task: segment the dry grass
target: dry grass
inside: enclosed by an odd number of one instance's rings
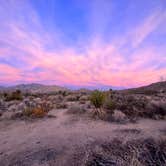
[[[75,105],[70,106],[66,113],[71,114],[82,114],[86,112],[87,112],[86,108],[83,106],[77,104],[73,104]]]
[[[155,166],[162,166],[166,165],[166,140],[163,139],[159,140],[155,140],[151,138],[147,138],[149,139],[135,140],[129,141],[125,143],[121,140],[116,139],[110,142],[102,142],[104,143],[99,142],[95,142],[88,147],[86,151],[82,152],[82,159],[84,163],[83,165],[90,166],[109,166],[113,165],[128,166],[150,166],[148,165]]]

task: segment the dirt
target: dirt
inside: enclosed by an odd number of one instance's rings
[[[75,161],[80,159],[82,157],[81,155],[76,158],[72,155],[77,153],[81,149],[86,149],[87,146],[96,142],[97,141],[110,141],[117,138],[127,142],[136,138],[152,138],[157,139],[162,138],[166,138],[165,132],[166,128],[166,121],[162,120],[141,119],[136,123],[121,124],[101,121],[102,120],[93,120],[86,117],[82,117],[71,115],[66,114],[66,109],[60,110],[55,110],[50,113],[55,116],[52,118],[48,118],[32,120],[33,121],[25,120],[4,120],[0,122],[0,166],[40,166],[38,165],[47,166],[51,166],[55,165],[62,166],[66,166],[74,165]]]

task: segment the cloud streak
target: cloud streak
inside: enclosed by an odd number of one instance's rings
[[[129,28],[127,33],[122,36],[118,35],[112,40],[106,43],[100,35],[97,37],[92,35],[88,40],[77,41],[77,45],[67,45],[64,41],[65,34],[56,27],[54,31],[46,30],[43,26],[37,12],[28,1],[12,1],[3,1],[0,8],[1,14],[0,18],[2,30],[0,28],[0,84],[9,84],[37,82],[52,84],[83,86],[106,85],[128,87],[133,87],[148,84],[159,80],[160,76],[166,75],[166,47],[161,46],[161,47],[155,44],[144,43],[145,39],[146,39],[157,30],[159,29],[161,24],[165,23],[166,14],[165,12],[157,9],[145,18],[139,26]],[[93,14],[91,25],[101,24],[101,30],[96,30],[96,34],[100,34],[108,25],[106,21],[96,23],[96,14]],[[92,14],[100,7],[96,2],[97,7],[94,7]],[[110,15],[109,7],[105,4],[107,9],[106,13]],[[9,15],[4,11],[11,9],[11,13]],[[19,15],[20,11],[23,16]],[[102,10],[106,10],[104,6]],[[23,12],[24,10],[29,12]],[[102,19],[105,16],[101,16]],[[165,65],[160,66],[164,63]]]

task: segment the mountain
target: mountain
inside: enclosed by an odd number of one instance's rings
[[[0,92],[2,92],[5,88],[6,87],[0,86]]]
[[[18,89],[22,91],[23,92],[38,93],[51,93],[59,91],[65,91],[69,89],[62,87],[54,85],[45,85],[33,83],[31,84],[20,84],[15,86],[5,87],[6,88],[2,87],[3,92],[4,91],[11,91],[18,90]],[[1,86],[0,88],[1,90]]]
[[[130,93],[145,94],[155,94],[159,92],[166,92],[166,81],[161,82],[153,83],[149,85],[136,88],[121,90],[118,92],[126,93]]]

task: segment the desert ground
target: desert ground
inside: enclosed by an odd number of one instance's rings
[[[134,89],[119,91],[115,91],[111,90],[102,92],[108,96],[102,106],[102,114],[95,114],[96,109],[91,100],[92,91],[87,90],[69,91],[64,89],[59,90],[55,93],[41,93],[43,89],[37,92],[35,87],[35,92],[26,93],[21,89],[13,94],[12,90],[5,91],[1,91],[0,110],[0,166],[80,166],[121,166],[166,165],[166,82],[161,82],[145,87]]]

